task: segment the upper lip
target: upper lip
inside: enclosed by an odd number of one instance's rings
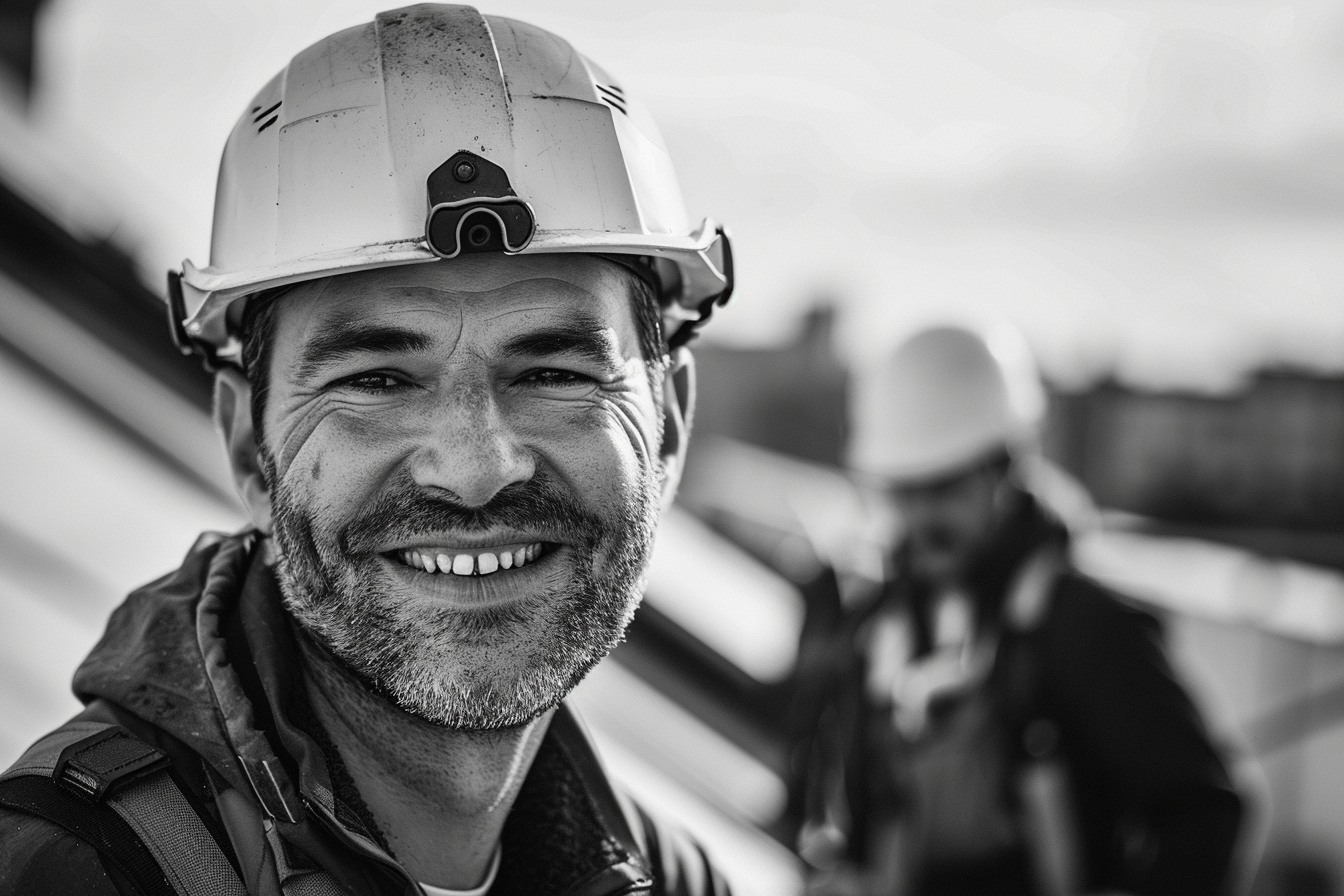
[[[503,531],[487,533],[474,533],[470,536],[454,533],[428,533],[386,544],[377,549],[377,553],[390,553],[403,550],[417,550],[430,549],[456,551],[464,553],[509,547],[523,546],[536,543],[557,543],[561,541],[549,533]]]

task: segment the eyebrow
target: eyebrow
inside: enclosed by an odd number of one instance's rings
[[[601,364],[613,366],[619,363],[620,353],[612,338],[609,330],[601,320],[587,316],[579,316],[570,321],[521,334],[510,339],[500,349],[504,355],[525,356],[539,356],[562,354],[575,354]]]
[[[296,364],[296,376],[301,379],[312,377],[325,367],[355,355],[365,354],[417,352],[428,350],[432,344],[431,338],[415,330],[383,324],[372,324],[355,320],[338,320],[321,325],[300,351]]]

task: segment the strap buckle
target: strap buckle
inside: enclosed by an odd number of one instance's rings
[[[214,347],[202,340],[194,338],[187,332],[185,323],[187,318],[180,271],[168,270],[168,319],[170,334],[175,345],[184,356],[196,355],[200,359],[207,373],[214,373],[223,366]]]
[[[166,754],[133,736],[122,727],[112,726],[73,743],[63,749],[52,772],[52,780],[95,804],[103,802],[111,793],[141,778],[167,768],[171,761]]]

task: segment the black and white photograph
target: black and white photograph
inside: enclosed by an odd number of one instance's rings
[[[677,0],[503,0],[475,5],[364,0],[6,0],[0,4],[0,893],[16,896],[1344,896],[1344,7],[1322,0]]]

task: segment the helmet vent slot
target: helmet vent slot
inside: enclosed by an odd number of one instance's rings
[[[626,102],[622,89],[614,85],[606,85],[596,84],[598,95],[601,99],[613,108],[622,113],[628,115],[626,107]]]
[[[259,106],[254,107],[252,111],[254,115],[253,123],[262,122],[256,131],[260,133],[275,123],[278,117],[274,113],[282,106],[282,101],[277,101],[275,104],[264,110]]]

